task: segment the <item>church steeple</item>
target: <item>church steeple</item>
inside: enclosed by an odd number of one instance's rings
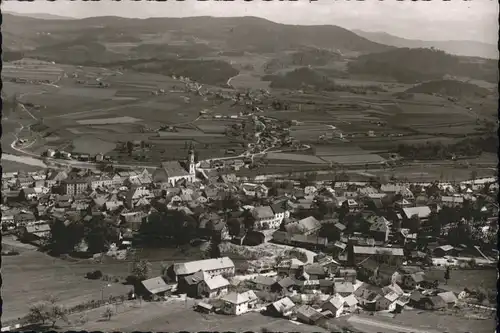
[[[196,173],[195,166],[195,152],[194,147],[192,143],[190,143],[188,151],[188,160],[189,170],[189,174],[193,175]]]

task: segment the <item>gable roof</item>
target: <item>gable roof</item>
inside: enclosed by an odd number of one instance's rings
[[[344,301],[343,297],[338,294],[336,294],[336,295],[329,299],[322,307],[322,308],[329,303],[330,304],[334,306],[337,310],[343,307]]]
[[[391,253],[391,255],[398,256],[404,256],[404,252],[402,248],[388,247],[366,246],[353,246],[353,252],[356,254],[369,254],[374,255],[382,251],[382,252],[386,252],[386,251]]]
[[[240,304],[249,302],[257,299],[257,297],[253,291],[251,290],[250,290],[245,292],[241,293],[232,292],[223,297],[222,300],[223,300],[230,303],[238,305]]]
[[[287,297],[285,297],[271,304],[278,312],[283,313],[284,313],[292,309],[295,305],[293,301],[289,298]]]
[[[411,218],[413,215],[417,215],[420,218],[426,218],[430,215],[431,211],[429,207],[427,206],[421,206],[417,207],[413,207],[403,208],[403,211],[407,218]]]
[[[168,177],[188,176],[189,174],[179,162],[180,161],[170,161],[166,162],[162,162],[161,164],[161,168],[166,172]]]
[[[347,305],[349,307],[353,306],[359,303],[358,302],[358,301],[354,295],[355,294],[351,294],[343,298],[344,302],[344,305]]]
[[[306,231],[310,231],[318,229],[321,227],[321,223],[315,218],[313,216],[309,216],[309,217],[302,219],[298,221],[298,224],[304,227]]]
[[[447,292],[438,293],[437,296],[438,296],[446,303],[454,303],[458,300],[455,294],[451,291],[447,291]]]
[[[257,219],[263,219],[275,217],[273,211],[270,206],[258,206],[260,207],[255,207],[253,211],[252,212],[253,217]]]
[[[204,260],[194,261],[182,263],[176,263],[173,268],[176,275],[187,275],[192,274],[200,270],[206,271],[209,270],[221,269],[234,267],[233,261],[228,257],[224,257],[222,258],[208,259]]]
[[[149,279],[148,279],[141,282],[144,287],[150,292],[153,294],[155,294],[166,291],[170,289],[170,286],[166,284],[162,277],[157,277]]]
[[[269,286],[273,285],[276,281],[273,279],[267,276],[261,275],[257,275],[252,281],[253,283],[258,284]]]
[[[204,282],[206,283],[210,290],[213,290],[229,286],[229,281],[226,279],[221,275],[216,275],[212,277],[205,278]]]

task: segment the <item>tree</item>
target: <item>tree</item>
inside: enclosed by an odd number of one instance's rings
[[[126,148],[129,155],[130,156],[131,156],[133,151],[134,145],[131,141],[127,141],[126,144]]]
[[[421,222],[419,216],[416,214],[415,214],[411,216],[408,222],[408,227],[412,233],[418,232],[418,231],[420,228]]]
[[[27,314],[27,319],[29,323],[40,323],[45,324],[45,323],[48,319],[49,306],[48,308],[49,303],[45,301],[41,302],[39,302],[35,303],[30,306],[28,316]]]
[[[61,305],[57,304],[52,304],[49,309],[49,314],[48,319],[51,323],[51,326],[54,327],[57,321],[60,320],[68,321],[66,314],[67,312],[65,308]]]
[[[105,221],[103,216],[99,215],[93,217],[89,222],[85,224],[85,239],[88,245],[88,249],[90,253],[99,253],[105,251],[111,243],[118,241],[118,233],[116,229],[110,224]]]
[[[102,317],[108,321],[109,321],[114,314],[114,312],[111,307],[107,306],[102,314]]]
[[[142,281],[147,279],[150,275],[152,270],[151,268],[151,264],[146,260],[140,260],[133,263],[132,274],[137,280]]]

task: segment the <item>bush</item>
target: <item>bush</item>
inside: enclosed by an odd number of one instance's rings
[[[106,308],[103,313],[102,316],[104,318],[109,321],[114,314],[114,312],[111,307],[106,307]]]
[[[97,271],[88,272],[85,276],[87,279],[96,280],[103,278],[103,273],[99,270],[95,270]]]

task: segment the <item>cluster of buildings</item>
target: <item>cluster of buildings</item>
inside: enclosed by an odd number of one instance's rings
[[[480,201],[481,223],[482,230],[495,228],[498,206],[482,197],[494,197],[499,188],[494,178],[456,184],[386,184],[335,182],[312,182],[305,186],[289,181],[272,185],[240,179],[233,174],[200,173],[195,162],[194,151],[190,150],[186,161],[164,162],[154,170],[105,172],[92,170],[47,170],[31,173],[4,173],[2,181],[2,232],[8,232],[25,226],[27,232],[41,238],[50,237],[50,225],[54,219],[79,218],[85,222],[93,214],[102,214],[107,222],[120,228],[122,239],[130,245],[141,226],[158,207],[169,210],[180,210],[194,218],[201,235],[219,235],[223,241],[231,241],[241,246],[252,246],[268,242],[312,250],[317,254],[313,262],[305,262],[292,258],[270,263],[239,283],[235,282],[236,266],[229,257],[174,264],[169,270],[168,277],[157,277],[142,282],[142,292],[151,295],[159,295],[175,291],[202,299],[198,308],[203,311],[217,310],[227,314],[240,315],[250,311],[263,311],[267,315],[288,317],[312,324],[361,309],[368,311],[399,311],[407,305],[424,309],[437,309],[453,305],[458,296],[440,288],[427,275],[424,266],[431,265],[434,258],[488,258],[477,246],[449,243],[447,239],[427,232],[426,225],[431,215],[445,208],[457,209]],[[415,218],[421,223],[416,231],[411,224]]]

